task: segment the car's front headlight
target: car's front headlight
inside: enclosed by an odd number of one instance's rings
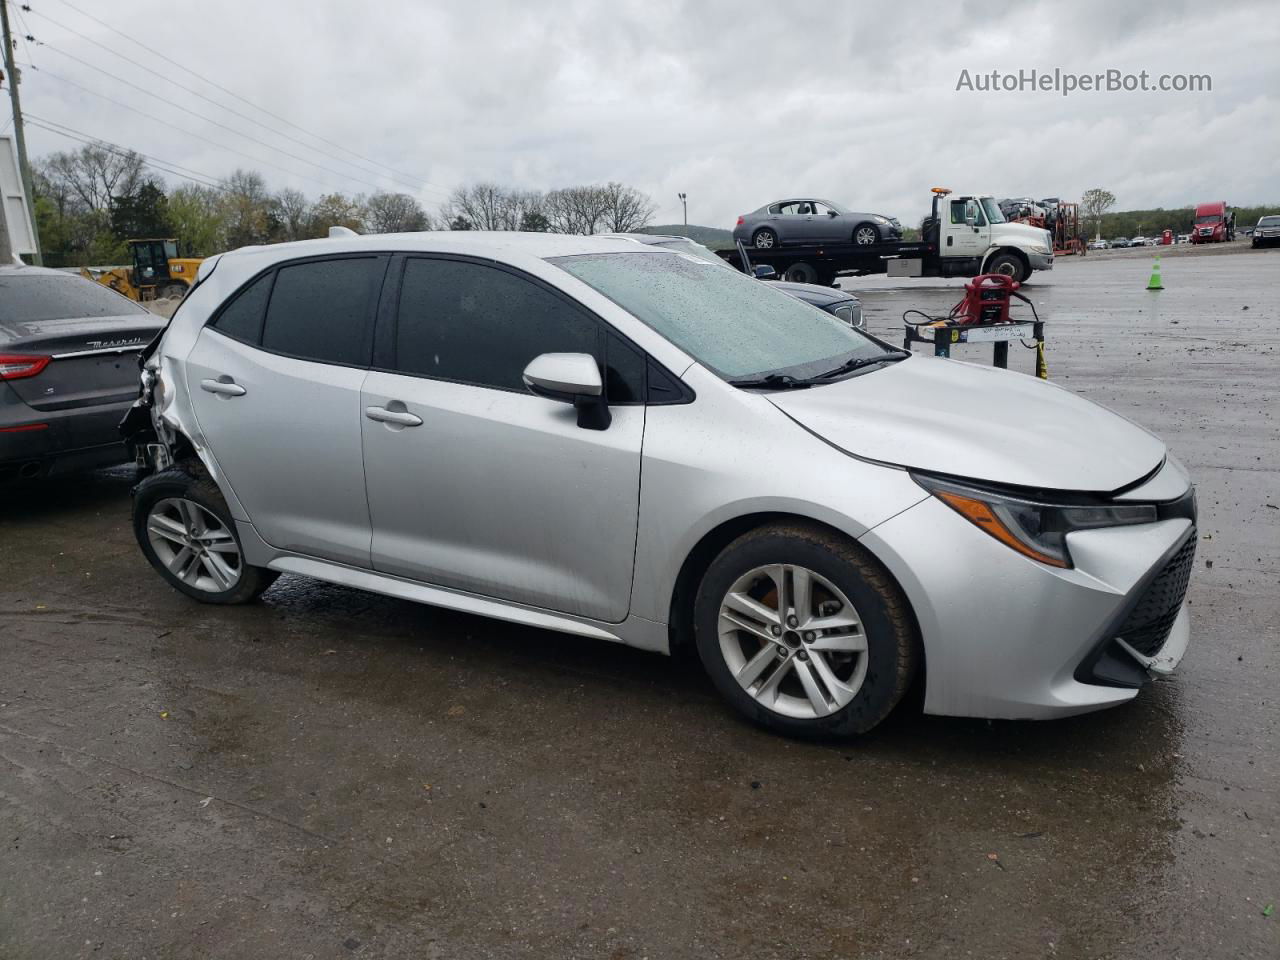
[[[1071,568],[1072,562],[1066,543],[1066,535],[1073,531],[1156,522],[1158,509],[1152,504],[1091,504],[1053,503],[1020,498],[974,486],[914,472],[911,476],[918,484],[987,534],[1027,557],[1054,567]]]
[[[1049,248],[1043,244],[1030,244],[1029,249],[1033,252],[1040,254],[1045,254],[1049,253]]]
[[[890,223],[888,219],[882,216],[878,215],[874,215],[873,218],[874,221],[879,224],[885,224]]]

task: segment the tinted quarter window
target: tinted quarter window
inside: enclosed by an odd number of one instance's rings
[[[366,365],[370,360],[373,304],[385,262],[375,257],[313,261],[281,267],[277,272],[268,307],[262,337],[263,349],[318,361],[351,365]]]
[[[258,344],[262,335],[263,318],[271,289],[274,273],[269,273],[254,281],[221,310],[212,325],[222,333],[247,343]]]
[[[607,339],[606,353],[606,393],[609,404],[643,402],[646,393],[645,386],[646,358],[643,354],[616,335],[610,334]]]
[[[596,320],[529,280],[503,270],[482,264],[454,260],[413,258],[406,262],[398,312],[396,354],[398,371],[485,386],[524,391],[522,371],[534,357],[546,352],[577,352],[599,357]]]

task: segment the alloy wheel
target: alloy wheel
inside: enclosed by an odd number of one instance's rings
[[[875,243],[878,238],[878,234],[874,227],[868,226],[863,226],[856,231],[854,239],[856,244],[863,245],[867,245]]]
[[[754,240],[755,247],[759,249],[768,249],[774,247],[774,236],[772,232],[766,230],[762,230],[755,235]]]
[[[862,620],[846,595],[828,579],[805,567],[789,564],[775,564],[752,569],[737,579],[722,599],[718,618],[719,646],[727,667],[742,688],[761,705],[778,714],[799,719],[813,719],[829,715],[845,707],[856,696],[866,676],[868,650]]]
[[[217,516],[196,502],[183,498],[160,499],[152,508],[146,522],[149,541],[159,560],[175,578],[193,588],[211,593],[223,593],[235,587],[242,575],[243,563],[238,543],[232,533]]]

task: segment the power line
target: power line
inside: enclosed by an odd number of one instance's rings
[[[163,118],[138,109],[48,70],[39,69],[37,72],[63,82],[93,96],[98,97],[116,106],[137,114],[153,122],[164,125],[209,144],[217,148],[240,156],[259,164],[269,166],[294,176],[320,183],[325,182],[312,175],[300,173],[268,160],[253,156],[177,125]],[[22,64],[36,69],[33,64]]]
[[[325,138],[293,122],[258,105],[237,93],[198,73],[187,66],[150,47],[133,37],[119,30],[110,24],[86,12],[67,0],[62,0],[65,6],[157,57],[273,119],[308,135],[321,142],[354,156],[359,159],[383,168],[415,182],[430,186],[447,193],[444,188],[431,184],[420,176],[403,172],[371,158],[362,155],[340,144]]]
[[[60,122],[26,113],[25,115],[28,120],[51,132],[101,145],[123,155],[135,155],[144,159],[150,165],[155,166],[163,171],[221,191],[227,190],[218,181],[218,177],[192,169],[181,164],[145,154],[82,131]]]
[[[377,184],[326,166],[273,145],[206,116],[184,109],[184,113],[292,159],[309,164],[352,183],[358,183],[378,191],[382,189]],[[47,49],[96,71],[117,82],[133,88],[167,105],[172,103],[162,96],[139,85],[118,76],[44,41],[42,45]],[[162,123],[169,122],[144,113],[81,85],[45,70],[40,72],[76,86],[85,91]],[[167,124],[189,135],[206,139],[183,128],[171,123]],[[214,141],[207,141],[226,149],[232,149]],[[255,160],[261,163],[270,163],[269,161]],[[272,164],[279,169],[285,169],[276,164]]]
[[[46,121],[27,113],[26,118],[31,125],[81,143],[98,146],[122,157],[138,156],[148,166],[160,172],[166,173],[221,192],[229,192],[227,188],[214,181],[211,176],[192,171],[185,173],[179,171],[187,169],[105,140],[53,121]]]
[[[48,21],[61,29],[154,76],[218,108],[311,151],[318,150],[314,145],[283,132],[274,127],[246,114],[233,109],[166,75],[147,66],[68,26],[40,11],[33,10],[32,13]],[[330,155],[331,159],[347,164],[365,173],[393,181],[400,177],[402,186],[414,189],[420,189],[419,183],[411,178],[386,173],[370,167],[364,167],[343,158]],[[51,48],[65,56],[71,55],[52,47]]]

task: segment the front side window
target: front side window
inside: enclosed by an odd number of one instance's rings
[[[358,366],[369,364],[372,342],[373,306],[385,263],[378,257],[354,257],[304,262],[283,266],[277,270],[267,309],[261,342],[264,349],[308,360]]]
[[[708,368],[729,380],[777,372],[797,376],[816,375],[855,357],[875,357],[891,352],[834,316],[734,270],[725,270],[700,258],[675,253],[653,252],[593,254],[556,258],[550,261],[601,293]]]
[[[537,355],[550,352],[586,353],[599,358],[598,326],[594,318],[528,279],[489,265],[458,260],[413,258],[406,261],[399,303],[396,339],[396,371],[500,389],[524,391],[523,370]]]

